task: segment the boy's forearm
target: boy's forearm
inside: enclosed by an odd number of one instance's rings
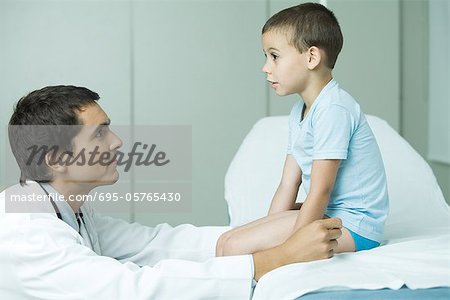
[[[292,209],[296,199],[299,187],[294,185],[290,186],[285,186],[280,184],[272,200],[269,210],[268,215]]]
[[[302,227],[315,221],[315,220],[319,220],[323,218],[325,211],[327,205],[329,201],[329,196],[325,195],[320,196],[308,196],[302,205],[300,210],[295,224],[293,230],[297,230]]]
[[[338,169],[340,164],[340,160],[314,160],[313,162],[311,174],[311,180],[309,192],[301,208],[295,225],[294,230],[302,227],[316,220],[324,218],[323,217],[334,187]]]

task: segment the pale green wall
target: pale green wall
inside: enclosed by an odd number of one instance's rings
[[[428,28],[428,1],[424,0],[415,1],[401,0],[401,27],[403,32],[401,42],[402,55],[401,82],[402,86],[401,117],[401,133],[418,152],[425,158],[427,158],[428,148],[428,121],[429,117],[428,102]],[[439,184],[448,203],[450,203],[450,166],[446,164],[437,162],[429,162],[437,178]],[[448,131],[443,130],[443,134],[448,134]],[[412,176],[420,176],[420,174],[412,174]]]
[[[335,14],[340,24],[344,38],[343,48],[338,58],[333,74],[340,85],[356,98],[365,113],[374,115],[384,118],[394,129],[399,130],[400,100],[400,85],[399,42],[400,25],[398,20],[399,12],[399,0],[382,1],[378,0],[328,0],[327,5]],[[280,97],[270,91],[269,98],[269,109],[270,115],[288,114],[298,96],[294,95],[286,97]],[[300,1],[271,0],[269,5],[271,14],[289,6],[296,5]],[[389,45],[389,49],[383,50],[384,45]],[[381,23],[380,15],[384,16]]]
[[[210,1],[185,0],[173,1],[138,0],[104,1],[0,0],[0,122],[5,125],[11,113],[13,102],[27,92],[45,85],[63,83],[85,85],[99,92],[102,97],[101,103],[116,124],[144,125],[159,124],[193,124],[193,194],[192,211],[184,213],[167,213],[139,214],[131,204],[121,216],[148,224],[154,224],[166,221],[173,224],[188,222],[199,225],[223,225],[228,221],[226,206],[223,196],[224,175],[231,160],[244,137],[256,120],[264,116],[288,113],[296,97],[278,98],[268,87],[261,69],[264,59],[261,48],[260,31],[267,17],[279,10],[301,2],[280,0]],[[344,35],[344,47],[334,73],[341,85],[357,98],[365,112],[384,118],[396,129],[401,131],[411,144],[425,157],[427,152],[427,18],[425,1],[388,0],[329,0],[328,4],[340,21]],[[442,188],[449,199],[450,166],[432,164]],[[4,187],[12,172],[4,168],[5,131],[3,126],[0,144],[0,186]]]
[[[192,208],[190,212],[182,213],[171,213],[143,214],[136,212],[135,220],[142,223],[153,224],[167,221],[174,224],[187,222],[202,225],[222,225],[228,222],[227,208],[224,198],[224,175],[233,156],[251,126],[260,118],[266,115],[265,83],[260,67],[263,57],[260,44],[259,31],[266,14],[264,1],[136,1],[133,6],[134,90],[134,120],[135,125],[158,124],[192,124],[193,165],[192,176]]]
[[[131,115],[130,108],[130,75],[131,69],[129,41],[130,37],[130,4],[126,1],[61,1],[41,0],[37,1],[25,0],[0,0],[0,99],[1,107],[0,114],[1,128],[0,153],[1,157],[0,164],[1,186],[8,186],[18,182],[18,170],[5,167],[6,153],[11,152],[7,143],[6,125],[13,111],[13,104],[21,97],[33,90],[49,85],[68,84],[86,86],[99,93],[101,97],[100,104],[116,124],[129,124]],[[118,216],[128,219],[131,211],[128,205]],[[129,182],[121,181],[120,185],[129,187]]]
[[[122,217],[148,224],[167,222],[174,224],[189,222],[197,225],[212,224],[225,224],[228,220],[226,204],[223,197],[224,174],[239,145],[253,124],[266,114],[266,82],[260,68],[263,61],[259,32],[267,14],[265,0],[237,1],[204,1],[184,0],[172,1],[142,0],[138,1],[122,0],[113,1],[99,0],[82,1],[24,0],[0,0],[0,94],[2,109],[0,113],[2,128],[0,147],[0,184],[2,188],[18,181],[17,170],[6,170],[6,124],[12,112],[13,103],[28,92],[47,85],[70,84],[87,86],[101,95],[101,104],[112,120],[113,124],[138,125],[192,125],[193,158],[192,183],[192,209],[184,213],[141,213],[130,203],[123,212]],[[101,191],[110,189],[104,186]]]

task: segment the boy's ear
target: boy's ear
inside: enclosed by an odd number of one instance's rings
[[[66,152],[60,153],[48,152],[45,156],[45,162],[48,167],[52,172],[52,173],[54,177],[55,173],[60,173],[58,174],[64,173],[67,169],[67,163],[69,158],[70,160],[70,155]]]
[[[320,63],[322,59],[323,59],[322,54],[319,48],[315,46],[313,46],[307,49],[307,66],[309,70],[314,70]]]

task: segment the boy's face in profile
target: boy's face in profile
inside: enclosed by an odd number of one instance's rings
[[[82,124],[80,132],[72,139],[73,149],[73,156],[79,164],[74,163],[65,167],[63,172],[59,172],[54,176],[59,176],[59,179],[69,183],[88,185],[93,188],[97,186],[111,184],[117,181],[119,176],[117,169],[116,152],[123,142],[109,128],[110,120],[106,114],[99,105],[95,104],[84,107],[77,116]],[[81,156],[77,157],[82,152],[85,158],[83,162]]]
[[[278,95],[282,96],[296,93],[301,94],[307,86],[308,80],[307,51],[300,53],[294,46],[289,44],[288,41],[287,34],[280,30],[270,30],[262,35],[263,50],[266,57],[266,61],[262,69],[267,75],[267,79],[272,87]]]

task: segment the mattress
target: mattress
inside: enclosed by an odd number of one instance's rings
[[[254,299],[291,299],[313,297],[308,299],[340,299],[334,297],[374,297],[380,299],[387,297],[400,297],[426,293],[444,295],[450,286],[450,209],[445,200],[429,165],[386,121],[374,116],[367,116],[367,120],[378,142],[385,167],[390,201],[390,211],[385,228],[385,239],[380,247],[366,251],[338,254],[327,260],[289,265],[269,272],[260,279],[254,291]],[[279,183],[286,154],[288,127],[288,116],[262,118],[256,123],[244,140],[230,165],[225,178],[225,198],[227,202],[232,227],[244,224],[266,215],[273,195]],[[305,195],[300,192],[297,201],[301,202]]]
[[[446,300],[450,299],[450,288],[441,287],[437,288],[421,289],[412,290],[404,286],[397,290],[386,289],[376,290],[352,290],[346,291],[324,292],[321,291],[310,293],[301,297],[297,298],[297,300],[352,300],[356,299],[373,300],[400,300],[404,299],[413,300],[422,300],[426,299],[441,300]]]

